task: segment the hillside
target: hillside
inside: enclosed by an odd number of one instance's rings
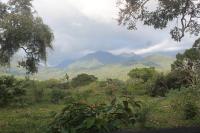
[[[154,54],[156,55],[151,55],[144,58],[144,62],[149,62],[147,61],[152,62],[153,62],[157,64],[163,69],[169,70],[171,66],[170,64],[172,64],[175,60],[175,58],[174,57],[158,54]]]
[[[128,79],[127,74],[130,70],[134,68],[149,67],[154,67],[158,70],[164,72],[166,72],[170,70],[171,63],[176,59],[170,56],[160,54],[156,54],[145,56],[145,57],[133,54],[125,54],[115,55],[111,53],[103,51],[97,51],[97,52],[86,55],[78,59],[74,60],[67,60],[67,59],[61,62],[61,63],[54,67],[42,66],[40,66],[39,73],[32,76],[35,79],[43,80],[55,78],[58,79],[63,78],[66,72],[71,77],[77,76],[75,75],[82,73],[86,73],[96,75],[99,79],[114,78],[124,80]],[[25,73],[25,72],[22,68],[18,68],[16,60],[14,60],[12,64],[13,67],[8,71],[7,72],[8,74],[12,74],[19,77],[23,77]]]

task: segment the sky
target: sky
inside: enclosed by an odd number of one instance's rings
[[[54,33],[55,39],[53,43],[54,49],[53,51],[49,51],[49,56],[48,63],[52,65],[58,64],[64,60],[77,58],[86,54],[101,50],[102,51],[108,51],[114,54],[128,53],[143,54],[153,53],[157,52],[161,52],[176,51],[188,48],[192,46],[193,39],[189,36],[184,38],[181,43],[174,42],[170,37],[169,33],[171,29],[159,30],[154,30],[153,28],[141,25],[140,23],[138,26],[138,30],[134,31],[130,31],[126,29],[126,27],[118,25],[117,19],[118,15],[118,9],[116,0],[34,0],[33,4],[38,13],[38,15],[42,17],[45,23],[49,25]]]

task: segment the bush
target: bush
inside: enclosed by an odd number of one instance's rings
[[[89,84],[97,80],[97,78],[95,76],[86,74],[81,74],[76,77],[72,79],[71,84],[74,88],[75,87],[84,86]]]
[[[136,120],[137,115],[136,110],[140,108],[141,107],[137,104],[129,101],[123,101],[123,103],[118,103],[112,102],[112,104],[110,105],[103,104],[95,105],[89,105],[86,103],[73,103],[69,104],[66,108],[65,107],[61,113],[62,114],[57,115],[55,119],[50,125],[50,132],[53,133],[60,133],[64,132],[71,133],[106,133],[117,130],[123,128],[129,127],[130,125],[134,125]]]
[[[166,77],[168,88],[171,89],[179,89],[180,91],[181,87],[190,87],[188,86],[192,85],[191,80],[187,78],[190,78],[190,74],[191,75],[189,71],[185,70],[175,70],[171,71],[169,74],[168,73]]]
[[[148,80],[148,81],[145,85],[145,87],[149,95],[154,97],[156,96],[160,96],[164,97],[168,91],[168,88],[165,76],[162,74],[158,74],[154,76],[152,80]]]
[[[108,88],[112,86],[117,89],[120,89],[126,87],[126,85],[123,81],[116,79],[108,79],[105,81],[101,81],[97,82],[100,84],[98,84],[100,88]]]
[[[186,88],[182,88],[181,91],[177,92],[176,96],[177,95],[180,97],[176,97],[172,100],[171,105],[173,109],[177,112],[182,115],[183,118],[187,120],[192,119],[196,116],[197,116],[197,115],[199,111],[199,107],[198,109],[197,103],[199,102],[199,98],[200,94],[199,89],[196,87],[190,87]],[[174,91],[173,93],[175,93]]]
[[[165,95],[168,90],[168,88],[166,78],[162,73],[158,73],[155,69],[156,68],[150,67],[152,68],[137,68],[130,71],[128,75],[129,75],[130,79],[127,81],[127,85],[128,89],[132,89],[137,90],[137,93],[142,94],[146,93],[143,91],[147,90],[146,91],[149,95],[154,97],[157,96],[165,96]]]
[[[64,99],[65,95],[65,92],[60,90],[52,90],[51,95],[51,102],[55,104],[57,104],[61,101],[60,100]]]
[[[12,76],[3,76],[1,77],[0,78],[0,106],[5,106],[21,101],[22,96],[26,95],[25,94],[25,90],[23,89],[22,82],[17,80]]]
[[[49,80],[43,81],[43,82],[46,87],[46,88],[55,89],[69,89],[70,87],[69,83],[67,82],[63,82],[59,80],[51,79]]]
[[[150,111],[150,107],[145,106],[144,105],[138,113],[137,116],[137,120],[136,120],[139,125],[140,128],[145,128],[146,127],[146,123],[148,119]]]
[[[34,101],[38,103],[41,102],[42,102],[42,101],[44,97],[44,89],[42,88],[36,88],[34,89],[33,90],[33,95]]]
[[[189,101],[185,103],[183,107],[184,116],[186,120],[193,119],[196,115],[197,117],[198,111],[198,107],[194,102],[190,101]]]
[[[145,84],[142,79],[136,79],[138,80],[134,79],[128,79],[126,82],[127,90],[130,92],[128,93],[132,93],[138,95],[142,95],[146,94],[146,90],[145,86],[147,82]]]
[[[129,77],[133,79],[141,79],[145,82],[146,82],[150,79],[153,78],[154,75],[157,74],[157,73],[154,67],[149,67],[151,68],[138,68],[131,70],[128,74]]]

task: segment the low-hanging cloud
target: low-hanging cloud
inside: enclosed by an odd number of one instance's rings
[[[43,18],[44,22],[48,24],[52,29],[55,35],[54,47],[54,51],[49,51],[49,60],[48,60],[50,64],[56,64],[66,59],[72,58],[76,58],[85,54],[89,51],[96,51],[100,50],[109,51],[127,52],[133,52],[139,54],[151,52],[173,50],[181,49],[192,44],[190,40],[186,39],[186,42],[182,43],[178,45],[172,41],[165,41],[170,40],[169,29],[163,30],[154,30],[154,29],[140,24],[137,31],[129,31],[125,27],[119,26],[116,19],[118,11],[116,4],[116,0],[86,0],[82,1],[78,0],[35,0],[34,5],[39,15]],[[179,49],[179,45],[181,46]]]

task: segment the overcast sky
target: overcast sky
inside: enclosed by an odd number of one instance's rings
[[[155,30],[149,27],[140,25],[137,31],[129,31],[124,27],[118,25],[117,21],[118,9],[116,6],[116,0],[34,0],[34,4],[35,8],[38,12],[39,16],[43,18],[44,22],[50,26],[53,31],[55,35],[55,39],[53,43],[54,47],[54,51],[50,51],[49,56],[49,64],[56,64],[60,62],[65,59],[72,58],[76,58],[80,56],[91,52],[100,50],[109,51],[115,54],[135,52],[137,54],[143,54],[155,52],[168,51],[175,51],[187,48],[192,46],[192,40],[190,37],[186,37],[181,43],[174,42],[170,37],[169,33],[171,29],[167,29],[163,31],[159,30]]]

